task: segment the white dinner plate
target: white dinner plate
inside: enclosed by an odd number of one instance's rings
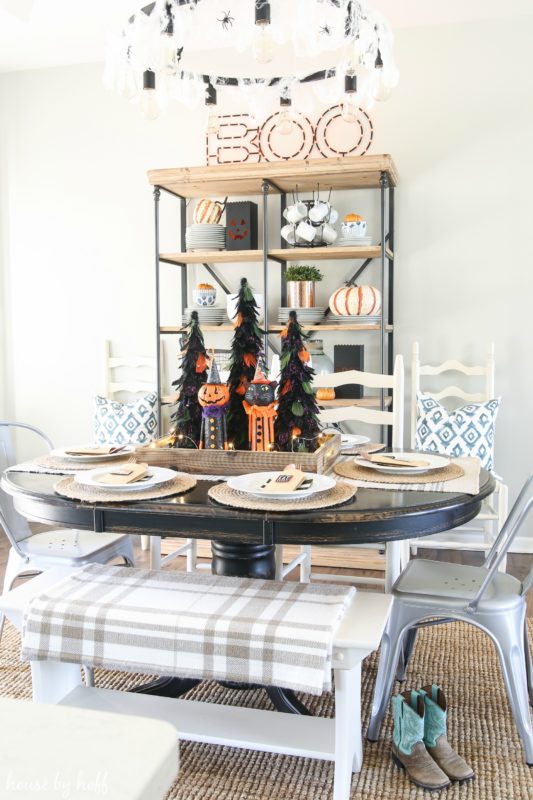
[[[334,487],[336,483],[335,479],[330,477],[313,473],[305,473],[307,478],[312,479],[312,484],[309,488],[298,490],[291,492],[283,492],[277,493],[267,492],[262,488],[266,483],[279,475],[281,471],[255,473],[231,477],[227,482],[230,488],[246,493],[255,497],[287,500],[292,499],[308,497],[319,492],[326,491]]]
[[[369,443],[370,441],[370,437],[362,435],[348,434],[341,433],[341,450],[351,449],[357,446]]]
[[[118,452],[112,454],[102,455],[69,455],[66,451],[70,449],[74,449],[84,446],[76,445],[71,448],[57,448],[51,451],[50,455],[77,463],[98,463],[100,462],[123,458],[135,451],[135,445],[127,445]]]
[[[440,455],[435,455],[424,453],[397,452],[393,453],[380,453],[379,455],[395,457],[402,460],[426,461],[428,466],[397,467],[378,464],[356,456],[354,460],[357,465],[380,472],[390,474],[420,474],[439,469],[446,466],[450,463],[450,459]]]
[[[144,490],[152,488],[171,480],[175,478],[180,474],[175,471],[167,468],[152,466],[147,471],[147,479],[138,481],[131,484],[118,484],[103,483],[98,479],[112,471],[112,467],[99,468],[85,472],[77,473],[74,477],[77,483],[94,488],[125,492],[131,492]]]

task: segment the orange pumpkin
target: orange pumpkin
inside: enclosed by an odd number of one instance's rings
[[[198,401],[201,406],[224,406],[229,402],[230,396],[229,390],[226,385],[217,383],[204,383],[201,387],[198,393]]]

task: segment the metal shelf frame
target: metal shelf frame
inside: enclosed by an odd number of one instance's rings
[[[380,253],[379,257],[380,271],[380,289],[382,296],[382,312],[379,333],[380,338],[379,365],[381,373],[392,374],[394,363],[394,302],[395,186],[391,181],[387,171],[381,171],[379,179],[380,205]],[[188,264],[162,258],[160,250],[160,209],[161,191],[179,201],[180,250],[184,253],[186,249],[187,198],[164,186],[155,184],[153,190],[155,234],[156,355],[158,396],[157,409],[158,435],[161,435],[161,409],[162,403],[160,337],[167,334],[161,327],[160,298],[161,263],[170,263],[181,270],[181,299],[182,315],[186,307],[188,295]],[[280,228],[286,223],[283,214],[287,206],[287,194],[271,178],[263,178],[261,185],[261,196],[263,228],[262,247],[263,286],[265,302],[263,327],[265,331],[264,342],[265,353],[269,349],[279,353],[279,349],[269,336],[280,332],[269,329],[268,299],[269,281],[269,261],[276,261],[281,266],[280,305],[286,307],[287,295],[285,276],[288,260],[274,257],[269,252],[268,244],[269,234],[269,208],[273,194],[280,197]],[[226,295],[232,292],[212,264],[206,262],[202,265]],[[355,285],[360,276],[374,259],[367,257],[345,284],[346,286]],[[287,250],[287,243],[280,238],[280,247]],[[381,391],[381,407],[385,408],[385,396]],[[376,190],[372,186],[351,188],[355,189]],[[298,261],[298,248],[294,248],[294,261]],[[334,191],[351,191],[344,187]],[[331,331],[324,329],[324,334]]]

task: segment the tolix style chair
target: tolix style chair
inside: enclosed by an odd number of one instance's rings
[[[523,746],[527,764],[533,766],[533,733],[528,703],[533,704],[533,668],[529,647],[526,623],[526,595],[533,584],[533,567],[523,583],[510,575],[499,571],[499,567],[533,504],[533,474],[525,484],[483,566],[477,567],[425,560],[415,560],[410,562],[394,586],[392,610],[383,637],[368,734],[369,740],[376,741],[388,705],[398,663],[406,639],[420,627],[429,624],[460,620],[478,627],[491,638],[496,648],[510,705]]]
[[[9,540],[10,546],[4,581],[3,593],[9,592],[18,576],[40,573],[54,566],[63,566],[75,569],[90,563],[106,564],[116,558],[121,557],[127,566],[134,566],[134,553],[131,537],[126,534],[96,533],[92,531],[65,529],[47,530],[33,535],[26,519],[16,511],[11,496],[0,488],[0,528]],[[0,421],[0,474],[17,463],[12,432],[19,430],[26,430],[40,437],[50,451],[53,447],[52,442],[39,428],[22,423]],[[0,613],[0,638],[3,631],[4,615]]]

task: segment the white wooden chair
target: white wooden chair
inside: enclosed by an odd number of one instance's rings
[[[59,565],[72,569],[76,569],[89,563],[105,564],[119,557],[129,566],[134,566],[134,555],[132,542],[130,536],[125,534],[97,533],[91,531],[67,529],[49,530],[35,534],[31,530],[26,519],[16,511],[12,498],[0,487],[0,527],[10,542],[10,547],[4,580],[3,593],[10,591],[16,579],[24,575],[40,573]],[[38,436],[44,443],[48,450],[52,450],[52,443],[44,433],[35,427],[22,423],[0,421],[0,474],[17,463],[13,438],[13,432],[24,430]],[[4,616],[0,612],[0,638],[3,630]]]
[[[337,387],[348,384],[358,384],[367,388],[392,393],[392,407],[384,410],[353,405],[321,410],[319,418],[323,426],[350,421],[354,421],[391,429],[393,448],[403,449],[404,385],[404,370],[403,357],[399,354],[395,359],[393,375],[384,375],[353,370],[325,375],[316,375],[313,382],[315,388]],[[367,549],[385,550],[386,558],[385,579],[376,578],[348,576],[314,573],[311,568],[311,560],[312,546],[304,546],[300,555],[286,566],[278,568],[283,578],[298,565],[300,566],[300,580],[304,582],[323,580],[334,582],[359,583],[384,585],[387,593],[399,575],[404,561],[408,562],[408,547],[402,542],[390,542],[385,545],[381,544],[349,545],[353,547]]]
[[[156,357],[134,356],[114,356],[111,352],[111,342],[106,339],[104,357],[104,389],[106,398],[122,399],[117,395],[127,395],[144,394],[157,390]],[[159,569],[182,554],[187,558],[187,571],[192,571],[196,568],[197,548],[196,539],[187,539],[183,545],[174,550],[163,558],[161,556],[161,538],[156,536],[149,536],[141,535],[141,545],[143,550],[150,550],[150,565],[152,569]],[[161,372],[161,385],[166,387],[166,364],[164,354],[164,348],[161,342],[160,358]],[[168,405],[173,398],[166,398]],[[123,373],[128,373],[126,378]]]
[[[420,364],[419,344],[415,341],[412,352],[411,393],[411,447],[415,448],[417,413],[417,394],[422,391],[438,401],[447,400],[457,400],[468,403],[480,403],[488,401],[495,396],[494,383],[495,370],[494,343],[489,344],[485,365],[468,366],[456,360],[448,360],[438,365]],[[508,487],[498,478],[495,492],[483,504],[481,512],[472,522],[460,527],[424,538],[423,546],[438,549],[459,549],[480,551],[487,555],[507,517],[508,509]],[[448,385],[437,391],[429,391],[421,385],[421,379],[444,375],[446,373],[457,373],[467,380],[481,379],[483,385],[481,391],[469,392],[455,385]],[[419,545],[412,543],[409,550],[415,554]],[[501,567],[505,572],[505,559]]]

